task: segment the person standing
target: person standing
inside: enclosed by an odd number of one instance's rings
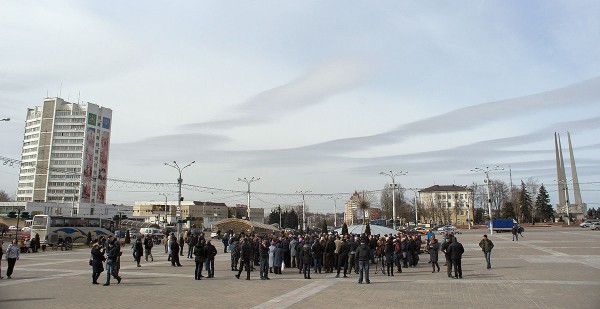
[[[184,235],[182,232],[179,237],[179,256],[184,256],[183,251],[184,253],[184,246],[185,242]]]
[[[263,239],[259,248],[260,279],[263,280],[271,280],[268,276],[269,271],[270,249],[268,245],[268,241],[269,240],[265,239],[264,240]]]
[[[110,279],[111,275],[117,280],[118,284],[121,282],[122,278],[119,276],[114,272],[114,268],[119,252],[116,248],[113,242],[110,242],[107,249],[106,250],[106,265],[107,275],[106,282],[103,286],[109,286],[110,284]]]
[[[2,273],[1,268],[3,253],[3,248],[2,250],[3,245],[3,241],[0,237],[0,279],[1,279],[5,278],[1,275]]]
[[[171,255],[171,263],[173,267],[177,266],[178,267],[182,266],[180,263],[179,258],[180,246],[175,236],[173,234],[171,241],[170,247]]]
[[[396,239],[392,239],[391,235],[390,237],[387,238],[384,249],[385,258],[385,262],[386,266],[387,276],[394,276],[394,252]]]
[[[349,241],[350,250],[348,264],[348,273],[352,273],[353,269],[355,274],[358,274],[358,265],[356,257],[356,251],[359,245],[358,239],[359,238],[350,236]]]
[[[241,246],[241,259],[242,259],[238,273],[236,276],[237,279],[240,279],[240,276],[245,267],[247,274],[246,280],[250,280],[251,265],[251,261],[253,256],[253,248],[249,238],[247,237],[243,239],[243,243]]]
[[[290,241],[289,245],[291,258],[291,266],[292,268],[296,268],[297,267],[296,262],[297,258],[297,252],[296,248],[298,241],[295,236],[293,236]]]
[[[518,225],[516,224],[514,224],[511,230],[513,238],[512,240],[515,241],[515,238],[517,242],[518,240]]]
[[[214,265],[215,257],[217,253],[217,248],[213,245],[212,246],[211,240],[208,240],[205,246],[206,256],[206,269],[208,274],[207,278],[214,278]]]
[[[441,249],[445,256],[447,269],[447,273],[448,277],[452,277],[452,261],[450,253],[448,249],[452,242],[451,238],[446,237],[445,240],[446,240],[442,245]]]
[[[7,261],[8,265],[7,272],[7,278],[10,279],[16,262],[19,258],[20,252],[20,250],[17,244],[17,239],[13,239],[11,244],[9,244],[6,253]]]
[[[482,250],[484,254],[485,260],[486,258],[487,269],[491,269],[491,250],[493,249],[494,245],[492,241],[488,239],[488,235],[483,235],[483,239],[479,242],[479,245]]]
[[[228,247],[230,234],[229,233],[225,233],[222,239],[222,241],[224,249],[224,253],[227,253],[227,249]]]
[[[203,277],[202,273],[202,269],[204,265],[206,255],[206,251],[204,246],[202,242],[196,242],[195,246],[194,247],[193,253],[195,257],[195,280],[199,280]]]
[[[369,267],[371,252],[367,238],[363,237],[359,246],[357,250],[357,256],[359,264],[359,278],[358,283],[361,284],[363,283],[363,274],[367,285],[370,284],[369,275]]]
[[[317,273],[321,274],[322,272],[323,258],[324,246],[323,246],[318,238],[316,238],[311,248],[311,252],[313,257],[314,263],[314,271],[315,275]]]
[[[438,271],[439,273],[440,269],[438,262],[438,252],[440,248],[439,244],[437,240],[434,235],[429,239],[428,244],[428,249],[430,256],[430,262],[432,266],[432,273],[434,273],[437,266],[437,273]]]
[[[273,266],[275,275],[276,274],[282,274],[283,254],[282,242],[278,242],[275,246],[274,258],[274,262]]]
[[[348,262],[350,250],[350,247],[345,238],[341,240],[341,244],[340,247],[338,251],[337,272],[336,278],[339,278],[342,267],[343,269],[343,277],[347,279],[348,267]]]
[[[281,243],[282,243],[283,257],[283,263],[286,269],[291,267],[291,257],[290,244],[290,240],[287,238],[289,237],[284,237],[284,238]]]
[[[93,278],[92,284],[99,284],[97,281],[104,269],[103,265],[104,255],[100,249],[100,245],[98,243],[94,243],[94,244],[91,250],[92,262],[91,267],[92,265],[92,280]]]
[[[448,251],[450,255],[452,262],[451,262],[454,268],[454,279],[462,279],[462,269],[461,265],[462,255],[464,253],[464,249],[463,245],[459,242],[458,241],[456,237],[453,237],[452,242],[448,248]]]
[[[190,259],[193,257],[193,251],[195,250],[195,246],[198,240],[198,236],[189,232],[188,231],[187,243],[188,247],[188,251],[187,258]]]
[[[313,261],[310,248],[309,240],[310,239],[306,238],[301,252],[302,257],[303,269],[304,279],[311,279],[310,274],[311,269],[311,265]]]

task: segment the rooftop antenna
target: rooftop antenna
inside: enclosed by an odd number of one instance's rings
[[[80,104],[80,90],[78,93],[78,99],[77,103]]]
[[[49,91],[47,90],[46,98],[49,98]]]
[[[60,83],[59,93],[58,97],[60,98],[62,95],[62,80]]]

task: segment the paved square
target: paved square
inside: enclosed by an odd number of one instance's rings
[[[229,253],[224,255],[220,241],[213,241],[219,251],[216,260],[215,279],[193,280],[194,261],[181,257],[182,267],[172,267],[160,245],[153,247],[155,262],[142,262],[142,267],[136,267],[128,247],[123,248],[121,276],[125,279],[119,286],[114,282],[108,287],[91,284],[91,270],[87,262],[90,256],[88,248],[64,252],[56,251],[22,254],[11,280],[0,280],[0,308],[161,308],[178,306],[214,308],[342,308],[350,306],[361,308],[538,308],[600,308],[600,232],[574,228],[529,228],[522,239],[513,242],[510,234],[495,234],[489,238],[496,244],[492,254],[492,269],[488,271],[478,243],[484,230],[464,231],[457,239],[466,247],[463,259],[463,280],[453,280],[447,277],[442,266],[440,273],[431,273],[427,255],[421,255],[419,267],[406,269],[393,277],[385,276],[371,268],[371,285],[359,285],[355,273],[346,279],[337,279],[331,274],[312,274],[312,280],[306,280],[294,269],[285,269],[282,275],[270,274],[271,281],[258,280],[258,270],[253,273],[250,281],[236,279],[229,266]],[[5,278],[7,264],[2,261],[2,273]],[[98,281],[105,281],[105,271]]]

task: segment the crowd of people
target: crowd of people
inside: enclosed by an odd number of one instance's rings
[[[425,245],[419,235],[407,235],[400,233],[393,235],[343,235],[335,234],[275,235],[263,236],[240,234],[229,231],[222,238],[225,253],[230,252],[230,269],[239,280],[245,271],[245,280],[250,280],[252,271],[259,269],[260,280],[270,280],[272,275],[279,275],[286,271],[296,271],[306,279],[311,279],[311,274],[334,273],[336,278],[342,277],[347,278],[353,273],[358,275],[358,283],[370,283],[370,268],[375,267],[375,274],[379,272],[388,276],[403,272],[403,269],[418,267],[421,252],[428,254],[428,263],[432,268],[432,273],[440,272],[439,255],[440,250],[444,255],[448,278],[463,279],[461,262],[464,248],[455,235],[450,233],[443,236],[440,243],[433,233],[428,233]],[[170,262],[173,267],[181,267],[180,259],[184,254],[186,245],[188,250],[186,257],[195,261],[194,279],[214,278],[215,274],[214,264],[218,249],[201,233],[186,232],[179,239],[172,233],[162,240]],[[90,263],[93,270],[92,283],[96,284],[101,273],[107,270],[105,286],[110,285],[111,275],[119,284],[122,279],[119,275],[121,252],[120,242],[116,238],[110,237],[96,242],[92,247]],[[155,241],[149,236],[136,238],[132,245],[132,254],[137,266],[141,267],[140,263],[143,255],[146,261],[154,261],[152,250]],[[479,244],[486,259],[487,269],[492,268],[490,259],[493,243],[485,235]]]

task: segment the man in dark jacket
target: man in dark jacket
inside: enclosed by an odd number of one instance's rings
[[[145,261],[148,261],[148,257],[152,258],[151,259],[152,262],[153,260],[153,256],[151,252],[152,249],[154,244],[152,238],[149,236],[151,235],[147,235],[144,240],[143,242],[144,248],[144,253]]]
[[[260,269],[260,279],[263,280],[270,280],[270,278],[268,278],[269,268],[269,246],[268,242],[265,238],[264,241],[263,239],[259,248],[259,255],[260,261],[259,259]]]
[[[284,261],[285,268],[290,268],[291,264],[291,254],[289,246],[290,244],[289,238],[285,237],[282,242],[283,254],[283,263]]]
[[[137,264],[137,267],[141,267],[140,263],[141,259],[141,257],[143,254],[143,244],[142,237],[140,236],[138,236],[134,243],[134,257]]]
[[[313,260],[312,257],[310,248],[309,239],[306,239],[302,248],[301,255],[302,255],[304,279],[311,279],[310,274],[311,265]]]
[[[443,243],[441,249],[442,247],[442,252],[443,252],[445,256],[447,269],[447,273],[448,277],[452,277],[452,261],[450,253],[448,249],[450,244],[452,243],[452,239],[447,237]]]
[[[198,236],[194,234],[190,233],[188,233],[188,237],[187,241],[188,247],[188,251],[187,258],[190,259],[194,256],[193,255],[194,248],[198,240]]]
[[[367,284],[370,284],[369,275],[369,266],[371,255],[371,251],[368,243],[368,239],[364,236],[361,240],[361,243],[357,249],[357,253],[356,253],[359,263],[359,278],[358,283],[361,284],[363,283],[363,274]]]
[[[238,271],[238,264],[240,257],[240,244],[238,239],[234,238],[232,238],[231,251],[231,270],[234,271]]]
[[[205,248],[206,254],[206,261],[205,261],[207,273],[208,273],[207,278],[214,278],[214,265],[215,257],[217,253],[216,247],[211,243],[211,239],[206,242]],[[200,240],[204,242],[204,239]]]
[[[240,266],[237,276],[236,274],[236,278],[240,279],[241,274],[245,267],[247,273],[247,277],[246,280],[250,280],[251,262],[252,259],[254,254],[253,251],[253,247],[251,242],[249,238],[245,237],[241,246],[240,253],[241,259]]]
[[[176,266],[178,267],[182,266],[179,261],[179,256],[180,246],[178,242],[175,237],[176,236],[172,236],[171,247],[171,262],[172,266]]]
[[[344,278],[347,278],[348,266],[348,261],[350,249],[350,247],[345,238],[344,238],[341,245],[339,250],[338,253],[337,273],[336,278],[339,278],[341,270],[343,266],[344,272]]]
[[[319,274],[322,272],[322,268],[323,258],[324,247],[320,242],[318,238],[314,240],[314,243],[311,249],[314,262],[314,272]]]
[[[483,235],[483,239],[479,242],[479,245],[483,252],[486,260],[487,268],[487,269],[491,269],[491,250],[493,249],[494,245],[492,241],[488,239],[487,235]]]
[[[330,236],[328,241],[326,242],[325,249],[325,271],[326,273],[331,272],[329,273],[333,272],[333,265],[335,264],[333,259],[334,257],[335,248],[335,244],[333,238],[333,236]]]
[[[462,279],[462,271],[461,264],[462,254],[464,253],[464,249],[463,245],[459,242],[458,241],[456,237],[453,237],[452,242],[448,247],[448,251],[450,255],[454,269],[454,273],[455,273],[454,279],[458,279],[458,278]]]
[[[358,275],[358,263],[356,257],[356,251],[359,245],[358,238],[356,238],[350,237],[349,242],[350,250],[348,264],[349,269],[348,270],[349,273],[352,273],[353,268],[356,275],[357,273]]]

